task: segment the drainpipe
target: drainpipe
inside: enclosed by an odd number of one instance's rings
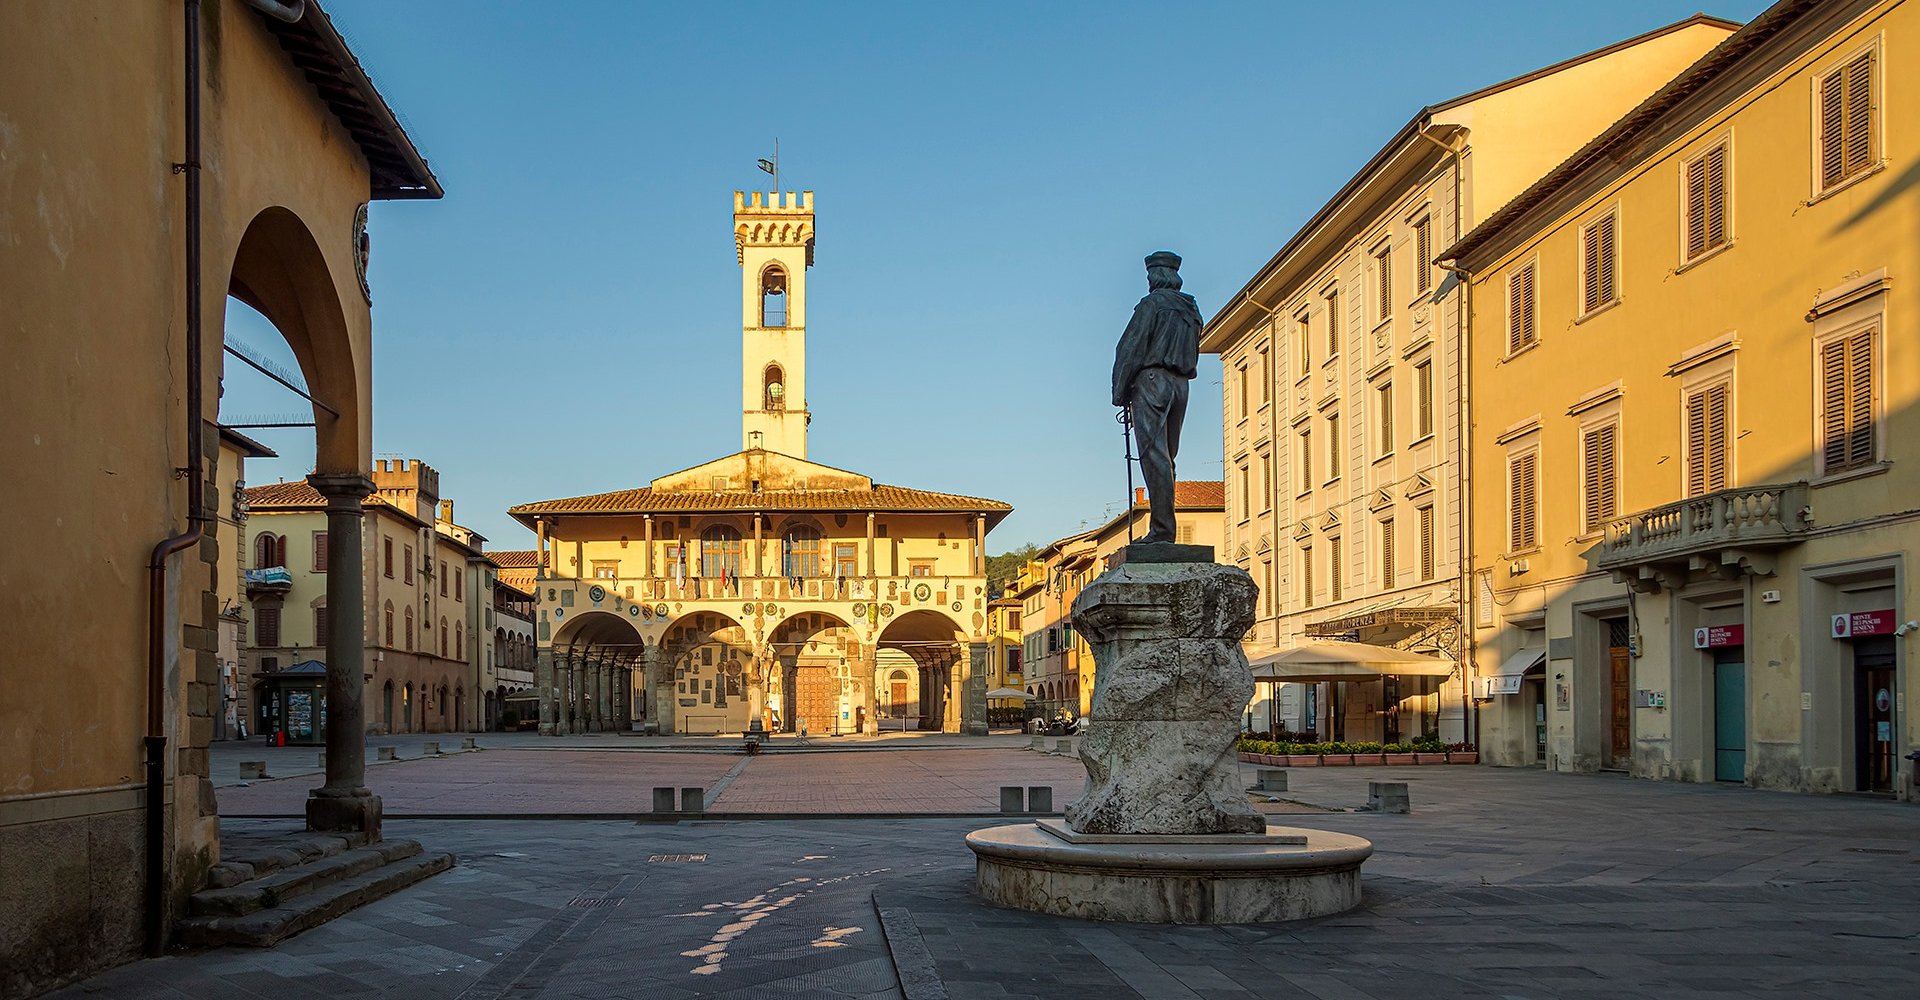
[[[1478,647],[1470,618],[1473,540],[1473,518],[1471,510],[1471,466],[1469,406],[1472,340],[1470,335],[1472,286],[1470,272],[1457,265],[1438,260],[1437,265],[1456,276],[1460,282],[1460,294],[1455,298],[1456,330],[1461,352],[1459,401],[1456,411],[1456,463],[1459,479],[1461,549],[1457,593],[1460,635],[1460,664],[1462,684],[1463,734],[1467,742],[1477,745],[1477,718],[1473,711],[1471,693],[1468,689],[1468,673]],[[1415,130],[1417,135],[1445,150],[1451,161],[1454,188],[1453,207],[1454,240],[1462,238],[1464,188],[1461,156],[1464,144],[1439,141],[1423,127]]]
[[[185,269],[186,467],[177,473],[187,479],[187,530],[164,539],[153,548],[149,563],[147,698],[147,732],[145,738],[145,947],[151,956],[164,948],[166,908],[165,823],[165,759],[167,743],[165,710],[166,612],[165,570],[169,558],[202,540],[207,517],[204,507],[201,331],[200,190],[200,0],[186,0],[184,8],[184,162],[174,165],[174,172],[185,174]]]

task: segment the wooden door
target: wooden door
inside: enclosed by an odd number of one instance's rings
[[[1889,793],[1894,792],[1895,751],[1894,734],[1894,667],[1877,665],[1859,668],[1857,688],[1857,788],[1862,791]]]
[[[804,727],[812,736],[833,732],[835,706],[832,677],[826,667],[802,667],[795,671],[795,688],[792,709],[794,732]]]
[[[1610,648],[1610,725],[1608,763],[1610,767],[1625,768],[1630,765],[1632,745],[1631,719],[1632,705],[1631,676],[1631,655],[1626,647]]]
[[[1745,672],[1740,651],[1736,650],[1733,654],[1720,654],[1714,664],[1714,776],[1716,781],[1741,782],[1745,780],[1746,749],[1746,697]]]

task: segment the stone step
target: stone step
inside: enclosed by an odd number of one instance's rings
[[[220,915],[191,917],[178,923],[178,942],[189,947],[270,947],[285,939],[452,867],[456,859],[448,852],[414,854],[302,894],[285,903],[237,916]]]
[[[365,843],[364,837],[301,832],[264,835],[226,834],[223,830],[221,862],[209,869],[206,885],[210,888],[227,888],[263,877],[277,871],[339,854]]]
[[[416,841],[396,839],[382,841],[374,845],[325,856],[228,887],[209,888],[193,894],[189,902],[189,913],[194,916],[238,916],[279,905],[321,886],[341,881],[390,863],[420,854],[421,848]]]

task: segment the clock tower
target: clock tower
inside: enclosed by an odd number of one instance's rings
[[[814,261],[813,192],[734,192],[734,229],[738,259],[742,269],[743,450],[763,449],[804,460],[809,419],[805,391],[806,273]]]

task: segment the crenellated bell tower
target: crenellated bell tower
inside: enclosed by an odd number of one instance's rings
[[[759,448],[805,459],[809,418],[805,392],[806,271],[813,264],[814,220],[813,192],[735,192],[734,230],[743,283],[743,450]]]

